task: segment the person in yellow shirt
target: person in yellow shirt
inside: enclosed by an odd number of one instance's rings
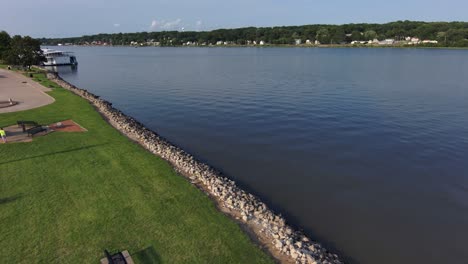
[[[3,128],[0,127],[0,137],[2,138],[3,142],[3,143],[7,143],[6,133],[4,129],[3,131]]]

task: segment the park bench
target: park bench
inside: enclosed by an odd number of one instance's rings
[[[47,129],[39,125],[40,126],[36,126],[27,130],[28,136],[34,137],[33,136],[33,135],[43,131],[46,131]]]
[[[38,123],[34,121],[17,121],[17,123],[18,127],[22,127],[23,133],[26,132],[26,128],[27,124],[29,126],[38,126]]]
[[[133,260],[130,255],[128,251],[126,250],[122,252],[119,252],[115,254],[110,254],[106,249],[105,252],[105,258],[100,260],[101,264],[134,264]]]

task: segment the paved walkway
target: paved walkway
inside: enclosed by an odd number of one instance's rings
[[[10,97],[13,101],[17,101],[19,104],[9,107],[0,108],[0,114],[3,113],[21,111],[35,108],[47,105],[52,103],[56,100],[44,92],[51,91],[51,90],[18,73],[7,70],[0,69],[0,101],[8,101]]]
[[[12,125],[14,126],[4,127],[4,129],[7,135],[7,141],[8,143],[25,142],[30,142],[32,141],[32,137],[28,137],[27,134],[22,132],[22,128],[17,126],[18,125]]]

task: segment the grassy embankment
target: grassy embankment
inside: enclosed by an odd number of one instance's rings
[[[112,251],[128,249],[138,263],[272,263],[271,259],[255,245],[249,239],[233,221],[218,211],[208,197],[174,172],[168,163],[144,150],[107,124],[88,102],[62,88],[56,88],[49,94],[56,99],[55,103],[41,108],[15,113],[0,114],[0,126],[13,125],[18,120],[33,120],[45,125],[67,119],[72,119],[87,129],[85,133],[54,133],[36,138],[30,143],[0,144],[0,258],[3,263],[97,263],[107,248]],[[33,78],[46,86],[59,87],[46,79],[43,74],[35,73]]]

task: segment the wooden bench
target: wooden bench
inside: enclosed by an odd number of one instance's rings
[[[27,130],[28,136],[34,137],[32,136],[40,132],[46,131],[47,129],[42,127],[42,126],[38,125],[40,126],[36,126]]]
[[[126,250],[122,252],[119,252],[115,254],[110,254],[106,249],[105,252],[106,257],[100,260],[101,264],[134,264],[133,260],[130,255],[128,251]]]
[[[38,123],[34,121],[17,121],[17,123],[18,127],[22,127],[23,133],[26,132],[26,125],[35,127],[38,126]]]

